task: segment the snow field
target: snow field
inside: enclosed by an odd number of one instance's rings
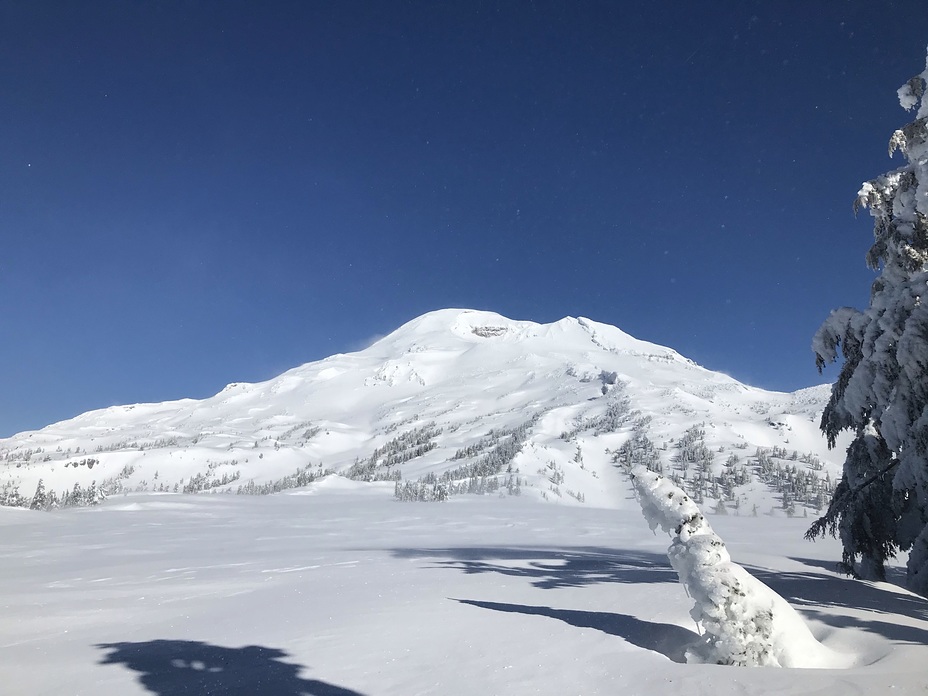
[[[291,494],[262,497],[135,495],[106,501],[101,507],[40,514],[0,508],[0,573],[4,618],[0,626],[0,664],[5,694],[92,694],[96,696],[183,693],[180,688],[227,688],[261,677],[268,693],[373,694],[692,694],[831,693],[838,688],[916,693],[923,685],[928,613],[925,601],[893,586],[850,581],[827,570],[838,544],[803,542],[801,520],[722,517],[716,526],[736,558],[795,605],[820,642],[850,657],[856,666],[843,670],[745,669],[683,664],[683,651],[697,638],[688,600],[666,558],[667,538],[650,534],[638,511],[555,506],[522,498],[459,497],[443,505],[395,503],[387,485],[368,486],[331,478]]]

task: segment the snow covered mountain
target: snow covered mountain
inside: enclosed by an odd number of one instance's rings
[[[264,493],[300,486],[332,472],[357,480],[384,481],[400,498],[437,499],[464,492],[531,495],[563,503],[618,507],[629,491],[615,464],[645,463],[677,478],[709,509],[807,514],[821,506],[839,469],[843,451],[828,452],[818,429],[818,416],[830,392],[827,386],[786,393],[767,392],[705,369],[668,348],[638,340],[612,326],[571,317],[546,325],[508,319],[492,312],[450,309],[425,314],[361,351],[302,365],[261,384],[232,383],[212,398],[111,407],[0,441],[0,497],[7,504],[89,503],[103,491],[110,495],[125,491]]]
[[[831,693],[837,690],[921,693],[928,614],[926,601],[892,584],[853,581],[832,572],[841,544],[830,537],[812,545],[801,539],[809,521],[776,517],[814,515],[836,477],[841,452],[828,453],[816,426],[828,387],[788,394],[764,392],[700,367],[670,349],[639,341],[611,326],[573,317],[548,325],[512,321],[489,312],[446,310],[419,317],[365,350],[301,366],[261,384],[232,384],[212,398],[109,408],[0,441],[0,494],[8,506],[84,506],[109,493],[104,505],[42,514],[0,506],[0,582],[6,606],[0,634],[4,694],[93,693],[103,696],[150,693],[399,694],[695,694]],[[651,534],[622,467],[641,464],[663,470],[700,502],[738,567],[789,601],[821,649],[797,651],[807,669],[735,669],[688,659],[687,652],[703,641],[694,629],[694,602],[677,584],[665,537]],[[450,499],[449,504],[395,504],[393,499]],[[283,491],[272,497],[224,495]]]

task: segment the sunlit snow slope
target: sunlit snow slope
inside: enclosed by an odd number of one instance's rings
[[[305,364],[261,384],[232,383],[212,398],[111,407],[0,441],[0,482],[9,503],[18,489],[20,504],[28,504],[41,478],[46,489],[62,494],[75,486],[105,490],[109,495],[138,490],[161,491],[268,492],[301,484],[330,470],[360,480],[396,480],[398,494],[433,498],[464,492],[518,493],[564,503],[617,507],[625,505],[628,487],[615,470],[623,444],[644,440],[669,474],[675,472],[699,496],[741,510],[786,510],[790,505],[773,478],[811,476],[826,487],[835,476],[841,451],[829,453],[818,430],[818,416],[829,392],[826,386],[788,394],[762,391],[701,367],[668,348],[638,340],[612,326],[571,316],[549,325],[511,320],[492,312],[450,309],[422,315],[364,350]],[[806,514],[817,507],[807,484],[789,514]],[[726,471],[730,474],[723,491],[717,482]]]

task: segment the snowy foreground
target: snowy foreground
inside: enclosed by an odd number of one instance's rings
[[[392,484],[358,484],[333,476],[303,489],[270,497],[151,494],[112,497],[101,506],[41,513],[0,507],[0,590],[3,606],[0,639],[2,694],[15,695],[248,694],[260,696],[466,694],[922,694],[928,681],[928,602],[892,585],[851,581],[829,570],[840,553],[834,540],[813,544],[801,540],[807,521],[786,518],[714,516],[712,522],[734,558],[796,606],[817,638],[850,667],[839,669],[742,668],[683,664],[684,649],[696,636],[688,599],[667,560],[667,535],[652,535],[630,493],[620,510],[549,504],[528,498],[459,496],[446,503],[400,503],[392,500]]]

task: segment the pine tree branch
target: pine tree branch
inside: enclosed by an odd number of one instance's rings
[[[900,460],[895,459],[888,465],[868,478],[859,485],[851,489],[845,485],[846,490],[839,493],[840,487],[836,489],[835,494],[825,514],[814,522],[803,536],[806,540],[813,541],[819,537],[823,537],[828,533],[836,537],[836,527],[839,517],[846,509],[850,503],[861,491],[881,478],[899,464]]]

